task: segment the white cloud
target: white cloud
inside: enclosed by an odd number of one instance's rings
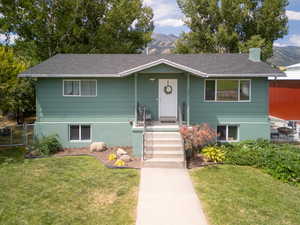
[[[153,2],[153,0],[144,0],[144,4],[148,6],[151,6]]]
[[[291,45],[296,46],[300,46],[300,35],[293,35],[289,38],[289,43],[290,41]]]
[[[176,5],[169,4],[165,3],[158,3],[153,6],[154,14],[154,19],[168,18],[172,18],[177,17],[180,15],[177,8],[176,9]]]
[[[283,44],[278,42],[274,42],[273,46],[278,47],[286,47],[287,45],[288,44]]]
[[[154,22],[157,26],[164,27],[168,26],[175,27],[179,27],[184,25],[182,18],[183,16],[181,11],[177,5],[176,1],[164,0],[144,0],[144,5],[149,6],[153,9],[154,15]]]
[[[288,10],[287,9],[286,14],[290,21],[291,20],[296,20],[300,21],[300,12],[296,11]]]
[[[162,27],[167,26],[175,27],[179,27],[184,25],[184,22],[180,19],[173,19],[169,18],[171,19],[164,19],[156,21],[155,24]]]

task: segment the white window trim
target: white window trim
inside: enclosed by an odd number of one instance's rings
[[[97,97],[97,93],[98,95],[97,91],[98,87],[97,80],[95,79],[91,79],[77,80],[68,79],[64,80],[63,81],[62,89],[63,93],[62,91],[64,97],[93,97]],[[82,96],[81,93],[81,81],[95,81],[96,83],[96,91],[95,95],[84,95]],[[78,81],[79,83],[79,95],[65,95],[64,89],[65,83],[67,81]]]
[[[252,80],[250,79],[205,79],[204,82],[204,102],[213,102],[230,103],[236,102],[241,103],[248,103],[252,101]],[[236,101],[231,101],[217,100],[217,86],[218,80],[238,80],[238,100]],[[215,81],[215,100],[206,100],[206,81],[208,81],[211,80]],[[241,81],[249,81],[249,100],[240,100],[240,85]]]
[[[70,124],[68,125],[69,135],[69,141],[74,143],[75,142],[91,142],[92,140],[92,128],[91,124]],[[90,126],[90,139],[88,140],[81,140],[81,126]],[[71,140],[71,131],[70,133],[71,126],[79,126],[79,140]]]
[[[218,124],[217,127],[220,126],[225,126],[226,128],[226,140],[218,140],[217,138],[217,142],[222,143],[230,143],[239,142],[240,140],[240,126],[236,124]],[[228,140],[228,129],[229,131],[228,127],[230,126],[236,126],[237,128],[237,140]]]

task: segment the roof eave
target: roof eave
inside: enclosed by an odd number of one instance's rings
[[[260,74],[253,74],[249,73],[247,74],[208,74],[208,77],[285,77],[287,76],[283,73],[276,73]]]
[[[90,78],[113,77],[121,77],[117,74],[19,74],[18,77],[23,78],[27,77],[30,78],[70,78],[83,77]]]

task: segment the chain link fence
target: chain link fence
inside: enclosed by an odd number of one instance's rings
[[[34,124],[24,124],[22,125],[16,125],[12,126],[0,127],[0,146],[8,147],[10,146],[14,146],[31,145],[34,141],[35,137],[34,132]]]

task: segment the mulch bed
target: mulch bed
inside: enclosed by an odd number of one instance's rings
[[[213,165],[217,165],[218,163],[211,162],[207,162],[204,157],[200,154],[197,154],[188,164],[187,162],[188,169],[190,169],[202,167]]]
[[[56,157],[71,156],[75,156],[86,155],[95,157],[97,159],[108,167],[111,168],[133,168],[137,169],[141,168],[141,158],[133,156],[133,152],[132,147],[125,147],[122,146],[118,147],[110,147],[104,151],[98,152],[90,152],[89,147],[79,148],[68,148],[55,154],[54,156]],[[131,157],[132,161],[128,162],[125,163],[125,166],[121,167],[117,167],[114,165],[115,161],[109,161],[108,158],[109,154],[113,154],[112,153],[116,154],[118,148],[121,148],[127,152],[130,157]]]

